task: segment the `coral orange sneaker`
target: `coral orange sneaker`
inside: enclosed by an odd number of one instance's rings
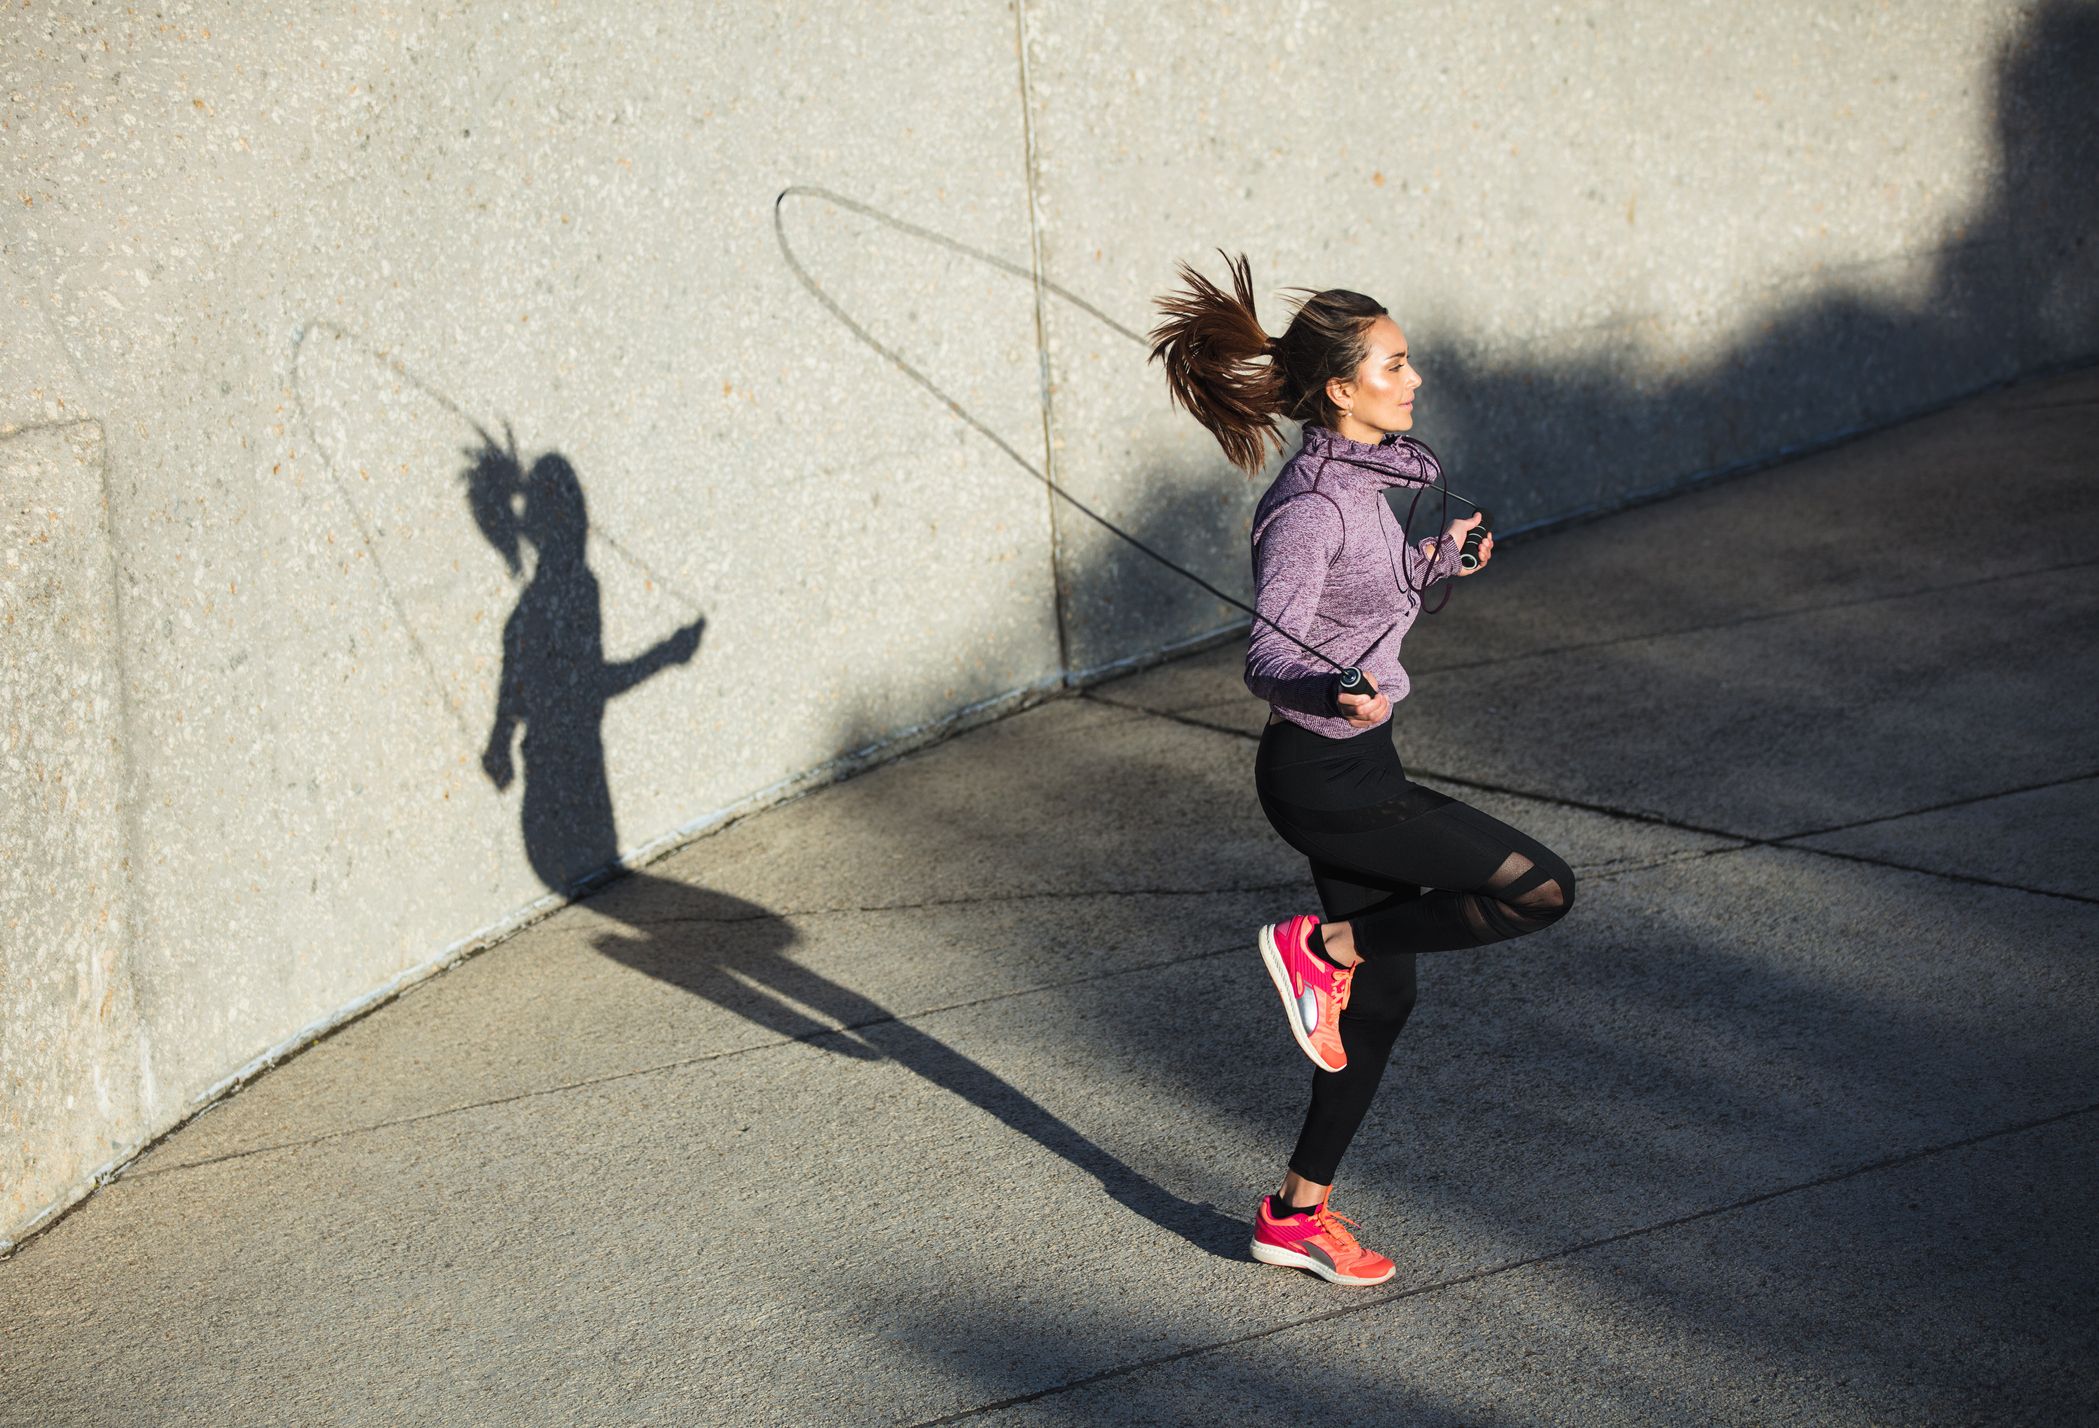
[[[1273,1215],[1273,1198],[1264,1196],[1257,1214],[1251,1253],[1262,1263],[1306,1269],[1337,1285],[1370,1286],[1388,1281],[1397,1270],[1393,1260],[1362,1248],[1348,1228],[1356,1223],[1332,1211],[1325,1198],[1308,1212],[1281,1216]]]
[[[1294,1038],[1314,1064],[1329,1072],[1338,1072],[1347,1065],[1338,1027],[1338,1017],[1347,1004],[1354,969],[1340,969],[1309,950],[1309,935],[1319,920],[1305,914],[1259,929],[1258,944],[1262,960],[1282,1000]]]

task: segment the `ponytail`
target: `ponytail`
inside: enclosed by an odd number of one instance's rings
[[[1249,263],[1243,253],[1236,261],[1220,249],[1232,277],[1233,293],[1225,293],[1184,262],[1176,266],[1186,288],[1155,300],[1165,317],[1148,335],[1154,344],[1149,358],[1164,363],[1171,397],[1215,436],[1230,462],[1251,476],[1265,463],[1267,442],[1285,446],[1275,417],[1330,426],[1338,415],[1324,392],[1328,379],[1352,377],[1365,355],[1364,329],[1387,309],[1362,294],[1344,290],[1291,289],[1305,294],[1282,338],[1269,337],[1256,316]]]

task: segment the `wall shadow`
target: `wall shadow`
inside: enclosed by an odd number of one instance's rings
[[[1940,235],[1921,297],[1897,301],[1845,287],[1851,276],[1833,271],[1795,296],[1777,295],[1763,308],[1758,335],[1680,373],[1634,373],[1608,359],[1512,363],[1447,340],[1419,353],[1429,384],[1422,434],[1444,459],[1453,486],[1492,508],[1504,530],[1615,504],[1693,476],[1732,470],[1906,417],[2020,373],[2092,355],[2099,337],[2099,85],[2099,21],[2089,4],[2049,0],[1998,56],[1991,180],[1975,209]],[[1087,669],[1197,636],[1239,616],[1118,542],[1063,539],[1059,555],[1074,669]],[[1184,525],[1158,534],[1157,545],[1224,589],[1246,595],[1245,527],[1262,480],[1229,498],[1230,468],[1186,455],[1140,455],[1138,475],[1102,502],[1104,514],[1129,527],[1134,490],[1148,494],[1162,482],[1188,494]],[[775,222],[782,259],[815,300],[851,334],[991,442],[1028,478],[1047,479],[1018,443],[1008,441],[859,321],[801,262],[776,202]],[[1127,325],[1073,290],[1044,279],[1054,312],[1076,314],[1110,333],[1122,359],[1098,368],[1104,378],[1164,397],[1164,379],[1145,360],[1144,316]],[[1025,284],[1033,279],[1028,264],[973,248],[840,194],[797,186],[779,196],[818,198]],[[1070,527],[1091,524],[1066,507]]]

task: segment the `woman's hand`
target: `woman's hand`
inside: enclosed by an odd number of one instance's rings
[[[1351,727],[1362,729],[1373,728],[1389,716],[1389,703],[1383,694],[1377,691],[1372,681],[1370,695],[1341,693],[1337,700],[1342,716]]]
[[[1448,533],[1453,539],[1458,549],[1462,550],[1465,537],[1484,519],[1478,512],[1470,516],[1453,522]],[[1483,537],[1477,552],[1478,563],[1471,570],[1459,569],[1458,573],[1461,577],[1476,574],[1485,567],[1491,557],[1494,536],[1490,532]],[[1423,540],[1421,548],[1426,558],[1432,562],[1435,558],[1438,540]]]
[[[499,791],[506,790],[514,776],[510,744],[510,731],[506,730],[500,740],[493,738],[482,756],[482,766],[486,775]]]

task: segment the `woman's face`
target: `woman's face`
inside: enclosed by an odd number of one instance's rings
[[[1379,316],[1366,331],[1366,354],[1352,380],[1334,379],[1328,383],[1328,396],[1343,415],[1341,419],[1382,433],[1409,431],[1413,423],[1414,394],[1423,381],[1409,359],[1405,334],[1389,316]]]

